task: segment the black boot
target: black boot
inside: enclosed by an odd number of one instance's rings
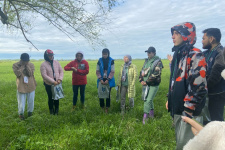
[[[54,111],[54,115],[58,115],[59,107],[59,100],[54,100],[54,106],[55,110]]]
[[[54,112],[53,109],[50,109],[50,113],[52,116]]]
[[[55,108],[54,115],[58,115],[59,108],[58,110],[58,108]]]

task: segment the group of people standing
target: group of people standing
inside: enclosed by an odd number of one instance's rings
[[[220,43],[221,37],[221,31],[217,28],[208,28],[203,31],[202,47],[207,50],[202,53],[200,49],[193,47],[196,42],[196,28],[194,24],[190,22],[186,22],[177,25],[171,28],[172,37],[174,45],[171,52],[174,52],[172,59],[171,57],[170,69],[171,73],[170,78],[169,91],[167,95],[169,100],[166,103],[166,107],[170,113],[173,119],[177,115],[182,115],[183,120],[188,123],[194,128],[196,129],[196,123],[192,120],[193,116],[203,116],[207,114],[202,113],[202,109],[206,108],[206,101],[208,105],[207,111],[208,109],[211,119],[211,121],[224,121],[223,115],[224,111],[225,97],[225,81],[221,74],[225,67],[225,51]],[[185,149],[188,147],[192,147],[192,149],[195,149],[196,145],[192,145],[191,143],[188,143]],[[186,142],[183,142],[182,145],[177,146],[177,149],[182,149]],[[203,124],[211,124],[207,118]],[[222,140],[218,140],[218,145],[215,146],[222,148],[219,142]],[[200,146],[208,145],[204,141]],[[199,130],[195,130],[194,135],[198,134]],[[215,127],[217,123],[219,125],[221,123],[214,122],[213,123]],[[196,137],[196,138],[207,135],[202,134]],[[220,128],[222,133],[225,129],[224,128]],[[176,130],[176,137],[179,137],[178,133]],[[216,133],[217,131],[207,131]],[[183,135],[185,137],[187,133]],[[208,143],[212,142],[210,140]],[[205,130],[207,130],[207,126]],[[215,137],[211,137],[211,139]],[[221,139],[225,140],[224,138]]]
[[[186,22],[177,25],[171,28],[171,32],[174,45],[172,49],[174,53],[170,63],[170,70],[171,72],[167,97],[166,107],[174,119],[174,115],[184,115],[190,118],[194,116],[199,116],[206,103],[206,97],[208,97],[209,112],[212,120],[224,121],[223,115],[225,100],[225,82],[220,73],[225,69],[225,65],[224,61],[225,53],[221,44],[220,45],[221,34],[220,30],[216,28],[210,28],[203,31],[203,36],[202,41],[204,52],[193,46],[196,42],[196,28],[194,24],[190,22]],[[163,66],[161,59],[156,54],[156,48],[150,47],[145,51],[148,55],[140,72],[139,81],[143,87],[142,97],[144,101],[144,106],[143,123],[145,125],[147,118],[154,118],[154,109],[153,100],[158,90],[161,79],[161,73]],[[26,96],[28,100],[28,116],[31,116],[33,111],[36,82],[34,78],[34,65],[29,62],[29,55],[24,52],[21,56],[21,61],[13,64],[13,68],[14,72],[17,77],[17,93],[19,118],[24,119],[24,112]],[[52,100],[51,86],[56,85],[61,83],[63,79],[63,70],[58,61],[54,60],[54,53],[50,50],[46,50],[44,54],[45,62],[42,63],[40,68],[48,98],[48,102],[50,114],[58,114],[59,108],[59,100]],[[136,65],[132,63],[132,57],[129,55],[124,55],[124,64],[121,65],[117,84],[121,99],[121,114],[124,114],[126,110],[126,94],[128,95],[130,108],[134,108],[135,88],[135,82],[138,76]],[[64,67],[64,71],[73,71],[72,79],[73,91],[73,109],[76,108],[78,90],[80,87],[80,92],[82,107],[84,107],[85,95],[85,89],[87,82],[87,75],[89,72],[89,66],[82,52],[77,52],[75,56],[77,58]],[[98,60],[96,69],[97,83],[97,88],[100,84],[105,85],[109,85],[109,95],[106,101],[102,98],[99,99],[100,106],[107,114],[110,106],[110,92],[112,88],[116,86],[114,77],[115,69],[114,59],[110,58],[110,51],[105,48],[102,52],[102,57]]]
[[[158,90],[161,79],[161,75],[162,63],[160,58],[156,55],[156,51],[154,47],[150,47],[150,48],[144,52],[148,52],[148,58],[146,59],[140,74],[139,80],[145,89],[143,125],[145,121],[148,117],[154,118],[154,110],[153,99],[155,95]],[[37,85],[34,76],[34,65],[29,62],[29,56],[26,52],[21,55],[21,60],[13,65],[13,70],[17,78],[17,95],[19,114],[19,118],[24,119],[24,113],[26,98],[27,96],[28,106],[28,116],[31,116],[33,111],[36,85]],[[63,77],[63,70],[61,66],[58,61],[54,60],[54,54],[52,50],[48,49],[44,52],[44,57],[45,61],[41,64],[40,71],[43,79],[43,83],[48,97],[48,103],[50,114],[58,115],[59,109],[59,100],[54,100],[52,97],[52,87],[62,83]],[[117,83],[121,99],[121,114],[124,114],[126,111],[126,95],[128,95],[129,101],[129,107],[132,108],[134,107],[134,100],[136,92],[135,87],[135,83],[138,76],[137,69],[136,65],[132,64],[132,57],[129,55],[124,55],[124,62],[121,66]],[[89,64],[84,58],[83,52],[80,51],[75,54],[75,60],[74,60],[67,64],[64,68],[65,71],[72,71],[73,106],[72,110],[76,109],[78,94],[80,88],[80,99],[82,108],[84,108],[85,94],[85,89],[87,82],[87,75],[89,72]],[[102,50],[102,57],[98,60],[96,69],[97,83],[97,88],[99,84],[105,85],[109,85],[109,91],[108,96],[105,101],[104,98],[99,98],[100,107],[104,110],[107,114],[110,106],[110,92],[112,88],[116,86],[114,75],[115,69],[114,59],[110,57],[110,51],[106,48]]]
[[[210,28],[203,31],[203,36],[202,40],[203,48],[207,51],[202,52],[198,49],[194,47],[196,40],[196,29],[193,23],[185,22],[187,23],[179,24],[171,28],[173,43],[174,41],[174,46],[172,50],[174,53],[173,58],[170,65],[171,72],[170,81],[170,85],[166,107],[171,114],[172,118],[176,114],[180,114],[184,111],[188,115],[199,115],[201,111],[205,104],[205,97],[207,96],[209,100],[208,105],[211,118],[212,121],[217,120],[224,121],[223,114],[224,110],[225,98],[225,79],[221,76],[221,72],[225,69],[225,65],[224,61],[225,53],[223,47],[220,43],[221,37],[221,33],[219,29],[215,28]]]

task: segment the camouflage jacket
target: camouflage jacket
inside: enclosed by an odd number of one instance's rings
[[[146,81],[146,84],[149,86],[156,86],[160,84],[161,80],[161,73],[163,66],[162,62],[160,58],[157,58],[153,63],[151,66],[151,70],[150,68],[151,71]],[[142,76],[142,72],[141,70],[139,78],[139,82],[145,81],[144,80]],[[147,60],[148,62],[148,59],[146,59],[142,69],[142,71],[146,63]]]
[[[180,48],[177,52],[174,53],[174,56],[171,67],[171,71],[169,91],[168,98],[168,110],[171,114],[171,116],[174,116],[174,114],[181,114],[184,110],[188,112],[193,113],[193,115],[199,115],[205,103],[205,97],[207,93],[206,70],[206,66],[207,66],[204,55],[203,54],[199,49],[192,47],[189,48],[184,45],[184,46]]]

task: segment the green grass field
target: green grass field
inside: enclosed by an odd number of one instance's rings
[[[0,61],[0,145],[0,149],[78,149],[129,149],[152,150],[156,149],[165,150],[170,150],[175,148],[175,135],[170,116],[165,108],[166,96],[168,89],[169,76],[170,74],[168,62],[167,60],[163,60],[164,68],[162,74],[162,81],[158,92],[154,100],[155,112],[155,119],[149,119],[146,125],[142,125],[143,109],[143,102],[141,99],[141,85],[137,80],[136,85],[136,93],[134,109],[126,113],[124,117],[121,116],[120,111],[120,103],[116,103],[116,91],[113,87],[111,94],[111,106],[108,114],[103,113],[100,107],[97,94],[95,69],[97,61],[89,61],[90,70],[88,76],[88,83],[86,87],[86,94],[85,101],[86,109],[77,108],[75,112],[71,112],[72,106],[72,99],[73,95],[72,88],[72,72],[64,72],[63,86],[65,95],[65,98],[60,100],[59,115],[55,116],[49,114],[47,97],[40,71],[40,65],[43,61],[31,61],[35,66],[35,78],[37,82],[37,86],[35,100],[34,112],[32,117],[27,118],[27,113],[25,113],[25,120],[21,121],[18,117],[18,111],[16,95],[16,77],[13,72],[12,65],[17,61]],[[121,60],[115,60],[116,71],[115,76],[117,82],[118,72],[123,61]],[[145,60],[133,60],[133,63],[137,65],[138,70],[139,72]],[[59,61],[63,68],[69,61]],[[78,100],[78,105],[81,103]]]

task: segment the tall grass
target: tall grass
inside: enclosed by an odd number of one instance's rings
[[[127,111],[125,115],[121,117],[120,110],[120,104],[116,102],[116,91],[113,87],[111,94],[111,106],[108,114],[103,113],[99,105],[97,93],[95,72],[97,61],[89,61],[90,70],[88,76],[88,83],[86,87],[85,103],[86,107],[84,110],[78,107],[74,112],[71,112],[72,106],[72,99],[73,95],[72,88],[72,72],[64,72],[63,86],[65,94],[65,98],[60,100],[59,115],[55,116],[49,114],[47,97],[40,72],[40,65],[43,61],[31,61],[35,66],[35,78],[37,82],[37,87],[36,91],[34,112],[32,117],[27,118],[27,113],[25,113],[26,120],[22,121],[18,118],[18,108],[16,96],[16,77],[13,72],[12,65],[17,61],[0,61],[0,145],[0,149],[138,149],[142,150],[149,149],[153,150],[158,149],[167,150],[174,149],[175,145],[175,135],[170,116],[165,108],[166,94],[168,90],[169,74],[169,66],[167,60],[163,60],[164,68],[162,74],[162,81],[158,92],[154,100],[155,112],[155,119],[149,119],[146,125],[142,125],[143,107],[143,102],[141,99],[141,85],[137,80],[136,85],[136,90],[135,105],[134,109]],[[118,72],[123,61],[121,60],[115,60],[116,71],[115,75],[116,81],[118,76]],[[145,60],[133,60],[133,63],[137,65],[138,70],[139,72]],[[63,67],[70,61],[60,61],[61,66]],[[78,105],[81,103],[78,100]]]

